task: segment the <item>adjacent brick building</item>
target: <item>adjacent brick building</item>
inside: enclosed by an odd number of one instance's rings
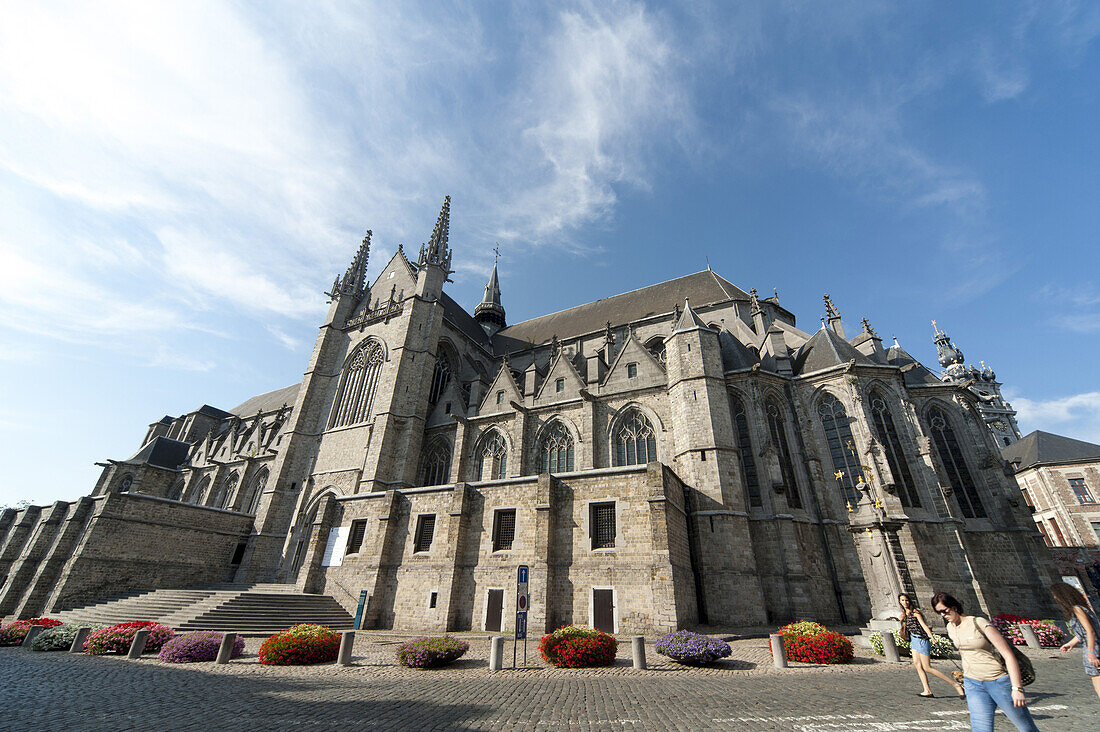
[[[366,280],[369,234],[346,273],[332,284],[329,308],[300,384],[256,397],[226,412],[209,406],[152,424],[141,450],[129,460],[107,463],[92,497],[0,516],[0,612],[27,613],[58,609],[126,590],[214,581],[281,581],[331,595],[351,610],[365,589],[367,626],[424,630],[512,629],[516,566],[531,566],[532,631],[573,623],[594,624],[616,632],[656,632],[687,625],[758,626],[799,618],[855,623],[896,612],[896,593],[945,590],[986,611],[1049,615],[1053,564],[992,438],[980,397],[966,381],[935,376],[896,344],[886,349],[868,322],[850,339],[828,295],[821,329],[806,333],[777,299],[742,290],[710,269],[509,326],[495,266],[481,303],[470,313],[443,292],[451,261],[448,198],[429,240],[413,261],[400,248],[371,285]]]

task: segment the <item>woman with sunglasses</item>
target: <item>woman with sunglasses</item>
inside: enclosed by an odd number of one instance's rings
[[[932,631],[920,610],[907,593],[900,593],[898,598],[902,611],[901,623],[909,632],[909,639],[912,658],[924,691],[918,695],[927,698],[935,697],[928,683],[928,674],[930,673],[953,685],[959,697],[964,697],[964,688],[942,672],[932,667],[930,660]]]
[[[962,661],[965,691],[973,732],[993,732],[995,711],[998,706],[1010,721],[1022,732],[1037,732],[1037,727],[1028,709],[1019,666],[1008,642],[984,617],[964,615],[962,607],[958,600],[946,593],[940,592],[932,596],[931,605],[945,620],[949,637],[959,650]]]

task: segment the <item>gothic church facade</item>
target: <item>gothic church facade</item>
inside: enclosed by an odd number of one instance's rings
[[[508,324],[495,265],[482,302],[469,313],[445,293],[451,262],[448,197],[428,242],[413,261],[400,248],[372,284],[367,282],[369,231],[347,272],[333,283],[329,307],[301,383],[251,399],[228,412],[210,407],[154,423],[132,459],[107,462],[93,494],[79,501],[5,512],[0,519],[0,614],[24,615],[63,609],[127,591],[222,581],[295,583],[302,590],[329,594],[353,611],[362,590],[367,592],[364,627],[428,630],[511,630],[516,567],[530,566],[532,632],[570,623],[593,624],[614,632],[651,633],[694,624],[748,628],[801,618],[851,625],[894,612],[897,592],[949,591],[974,608],[1040,616],[1051,610],[1044,586],[1053,580],[1052,563],[991,435],[982,399],[969,380],[937,377],[895,343],[887,349],[868,323],[851,339],[828,295],[820,330],[804,332],[776,297],[762,298],[707,270],[519,323]]]

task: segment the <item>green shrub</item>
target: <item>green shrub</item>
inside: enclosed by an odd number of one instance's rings
[[[46,629],[39,633],[32,642],[31,648],[35,651],[69,651],[81,627],[89,627],[92,631],[105,627],[101,625],[75,624],[66,624]]]
[[[954,646],[947,637],[934,634],[931,639],[931,658],[951,658],[954,653]],[[900,655],[905,656],[911,656],[911,650],[910,643],[902,639],[900,628],[892,632]],[[871,635],[870,642],[873,651],[879,655],[884,655],[884,651],[882,639],[878,632]]]

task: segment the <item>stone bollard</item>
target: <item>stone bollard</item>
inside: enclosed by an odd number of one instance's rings
[[[645,653],[645,641],[644,636],[632,636],[632,649],[633,667],[636,669],[643,670],[647,669]]]
[[[337,663],[342,666],[348,666],[352,665],[352,655],[355,636],[355,631],[341,631],[341,639]]]
[[[883,645],[884,655],[887,661],[893,663],[901,663],[900,655],[892,632],[886,631],[879,633]]]
[[[1041,645],[1033,627],[1029,624],[1023,623],[1018,626],[1025,641],[1028,647],[1037,649],[1041,648]]]
[[[227,664],[231,659],[232,653],[238,634],[236,633],[224,633],[215,662],[217,664]]]
[[[84,645],[92,629],[88,627],[79,628],[72,644],[69,649],[69,653],[84,653]]]
[[[25,648],[30,649],[32,643],[34,639],[43,629],[43,627],[35,625],[36,626],[30,626],[25,636],[20,645]]]
[[[782,635],[774,634],[769,635],[769,644],[772,652],[773,664],[776,668],[785,668],[788,666],[783,639]]]
[[[126,658],[132,660],[139,659],[143,652],[150,632],[148,628],[143,628],[136,631]]]
[[[500,671],[502,667],[505,637],[501,636],[495,636],[490,639],[490,644],[489,671]]]

